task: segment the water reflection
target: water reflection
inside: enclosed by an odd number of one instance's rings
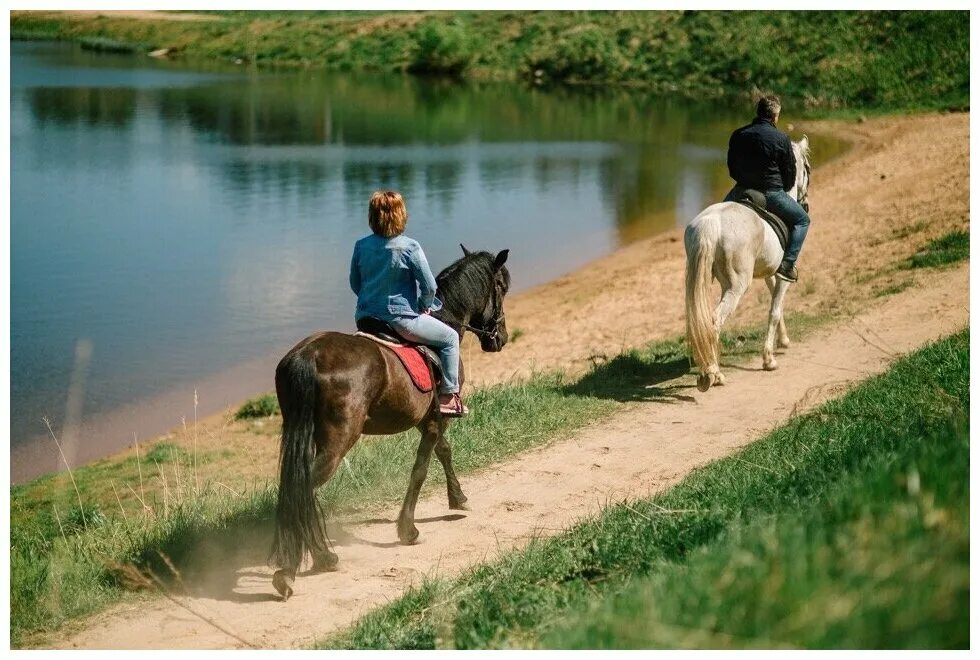
[[[67,124],[75,123],[100,124],[118,128],[124,128],[131,124],[136,115],[137,91],[129,89],[72,88],[39,88],[28,91],[34,119],[41,124],[48,122]]]
[[[520,289],[551,279],[626,242],[678,225],[728,188],[723,152],[729,131],[745,117],[728,106],[666,100],[628,93],[547,91],[504,85],[459,85],[401,77],[356,77],[303,72],[268,74],[215,68],[198,72],[167,63],[85,53],[64,44],[12,44],[11,63],[11,433],[15,445],[39,433],[42,414],[57,423],[64,406],[75,342],[84,337],[95,345],[83,415],[92,416],[178,386],[191,388],[204,377],[288,346],[314,329],[349,327],[352,301],[346,282],[350,245],[366,231],[366,198],[379,187],[399,188],[408,200],[411,234],[422,241],[436,268],[458,257],[460,241],[474,248],[514,248],[509,266]],[[271,387],[271,381],[254,384],[256,391]]]
[[[535,183],[538,193],[547,194],[557,185],[578,186],[585,179],[600,177],[603,194],[613,199],[622,239],[628,240],[674,223],[658,220],[666,211],[694,209],[699,203],[678,203],[678,199],[707,199],[727,184],[727,176],[718,161],[689,158],[685,148],[714,146],[739,119],[719,108],[618,93],[578,95],[562,92],[551,93],[500,86],[458,86],[399,77],[362,79],[297,73],[283,76],[253,75],[222,83],[150,89],[34,88],[28,94],[32,114],[37,122],[101,124],[120,131],[139,121],[161,124],[157,130],[178,133],[191,128],[202,142],[257,147],[313,146],[469,145],[587,140],[629,144],[619,159],[598,163],[591,171],[582,159],[534,155],[522,162],[518,153],[488,161],[477,156],[481,182],[491,187]],[[342,159],[341,173],[348,196],[361,196],[378,186],[398,188],[411,198],[420,188],[427,195],[449,195],[442,208],[451,208],[465,151],[457,151],[457,159],[425,163],[421,179],[413,161],[392,161],[383,153],[370,160]],[[325,153],[304,154],[285,151],[257,160],[251,155],[228,158],[219,169],[233,190],[288,190],[315,197],[336,173]],[[691,185],[702,194],[692,197]]]
[[[713,150],[741,117],[716,105],[685,103],[622,93],[580,94],[540,91],[508,86],[453,85],[400,77],[359,79],[318,74],[285,75],[244,75],[234,80],[190,86],[135,88],[45,87],[28,89],[31,113],[36,122],[79,123],[133,130],[133,124],[149,124],[166,133],[193,131],[200,143],[276,148],[276,152],[258,160],[254,153],[225,159],[220,171],[234,189],[291,190],[315,197],[337,174],[337,155],[328,151],[290,152],[288,146],[320,147],[485,145],[494,143],[605,142],[629,145],[615,160],[604,160],[595,171],[582,170],[586,163],[574,155],[531,155],[530,160],[486,159],[476,154],[481,181],[490,187],[533,183],[544,192],[554,185],[579,185],[584,178],[599,176],[603,192],[616,208],[615,221],[626,241],[673,224],[668,214],[681,208],[686,213],[727,185],[727,176],[718,159],[691,158],[696,149]],[[339,156],[345,189],[352,196],[362,195],[375,185],[395,187],[407,194],[450,195],[443,208],[451,207],[467,150],[456,150],[456,160],[425,162],[420,176],[418,161],[393,162],[384,155],[375,160],[349,161]],[[694,195],[689,185],[695,183],[701,195]]]

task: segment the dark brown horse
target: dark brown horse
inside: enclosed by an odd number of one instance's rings
[[[453,469],[451,451],[445,435],[448,420],[440,412],[436,390],[423,394],[413,384],[398,358],[388,349],[367,338],[336,332],[322,332],[306,338],[284,355],[276,370],[276,389],[283,421],[280,457],[280,479],[272,559],[281,569],[274,574],[273,585],[284,600],[292,594],[296,572],[307,551],[312,553],[314,570],[330,570],[339,559],[330,549],[315,490],[332,476],[339,464],[361,435],[387,435],[418,427],[422,436],[396,529],[401,543],[412,544],[419,536],[414,521],[414,510],[434,449],[447,477],[449,508],[463,509],[466,501]],[[436,278],[443,309],[433,314],[462,335],[468,329],[478,334],[483,351],[499,352],[508,340],[502,302],[511,282],[506,263],[508,249],[495,256],[487,252],[470,253],[464,246],[464,257],[443,270]]]

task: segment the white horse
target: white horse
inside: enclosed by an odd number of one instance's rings
[[[772,296],[768,329],[762,355],[764,370],[773,370],[778,367],[773,354],[778,329],[778,346],[786,349],[790,344],[783,318],[783,303],[789,283],[773,275],[782,261],[784,252],[774,231],[757,213],[742,204],[731,202],[721,202],[708,207],[689,223],[685,231],[685,247],[687,256],[686,293],[687,336],[693,359],[698,368],[698,389],[705,392],[713,385],[723,385],[725,381],[719,369],[720,345],[720,331],[725,321],[733,312],[754,278],[764,278]],[[797,167],[796,183],[787,193],[805,205],[810,173],[808,137],[804,136],[801,141],[792,144]],[[722,298],[713,311],[709,299],[712,276],[721,283]]]

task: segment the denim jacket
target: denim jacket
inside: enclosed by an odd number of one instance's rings
[[[437,285],[422,249],[418,242],[404,235],[387,238],[375,234],[371,234],[357,241],[352,256],[350,271],[350,285],[357,298],[355,319],[371,316],[386,321],[401,316],[415,317],[425,310],[437,311],[443,306],[435,296]]]

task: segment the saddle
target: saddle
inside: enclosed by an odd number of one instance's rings
[[[356,326],[358,330],[355,335],[365,337],[385,346],[394,352],[410,375],[415,386],[422,392],[429,392],[442,378],[441,362],[438,354],[428,346],[410,342],[401,337],[387,322],[371,317],[365,317],[357,320]]]
[[[766,222],[770,225],[776,235],[781,247],[785,251],[789,241],[790,230],[787,224],[782,218],[767,210],[767,204],[765,196],[761,191],[742,187],[736,187],[734,201],[747,207],[754,211]]]

